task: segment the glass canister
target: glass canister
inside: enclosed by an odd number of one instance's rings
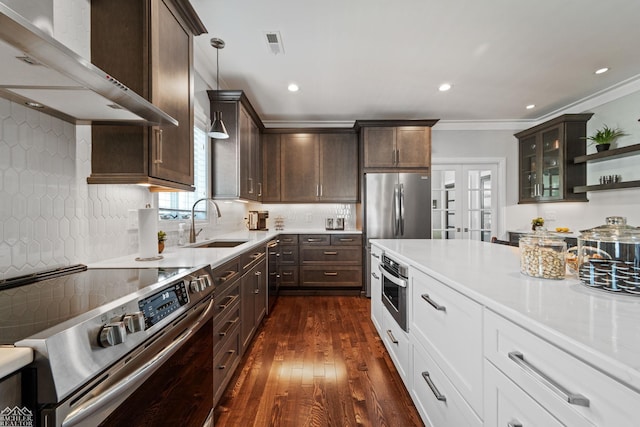
[[[581,282],[588,286],[622,294],[633,295],[640,295],[640,228],[627,225],[626,218],[617,216],[606,217],[606,224],[587,230],[581,231],[581,235],[578,239],[578,276]]]
[[[567,248],[563,237],[550,234],[545,230],[538,228],[535,232],[521,237],[519,241],[521,273],[533,277],[549,279],[564,279],[565,273],[566,252]]]

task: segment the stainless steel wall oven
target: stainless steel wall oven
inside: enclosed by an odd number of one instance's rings
[[[378,267],[382,275],[381,279],[382,283],[382,300],[385,307],[403,330],[408,331],[407,319],[408,311],[407,303],[408,275],[408,266],[397,261],[391,258],[387,255],[383,253],[382,259]]]

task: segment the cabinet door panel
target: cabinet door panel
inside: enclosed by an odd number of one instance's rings
[[[376,168],[395,167],[395,154],[394,156],[395,144],[395,127],[372,127],[364,129],[364,168]]]
[[[240,197],[246,199],[251,199],[253,195],[251,177],[252,160],[251,133],[250,117],[244,108],[240,106],[239,113],[239,133],[240,165],[239,169],[240,191]]]
[[[396,130],[396,166],[402,168],[426,168],[430,167],[431,150],[430,141],[430,128],[420,127],[398,127]]]
[[[312,202],[317,200],[319,195],[319,173],[318,169],[319,161],[319,153],[317,141],[317,136],[312,134],[283,134],[281,138],[281,190],[282,200],[290,202]]]
[[[281,201],[280,182],[281,161],[280,148],[280,135],[276,134],[264,134],[262,137],[263,161],[263,187],[262,202],[277,202]]]
[[[191,105],[192,91],[190,87],[191,44],[191,35],[187,29],[183,27],[163,0],[151,1],[152,7],[151,47],[152,99],[154,104],[179,121],[180,126],[163,126],[153,129],[151,136],[152,149],[150,162],[151,176],[172,181],[193,183],[193,119]]]
[[[321,200],[326,201],[352,201],[354,202],[358,200],[358,157],[357,140],[355,134],[318,134],[320,145],[320,168]]]

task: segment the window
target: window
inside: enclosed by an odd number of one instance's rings
[[[175,220],[182,221],[190,219],[191,212],[191,208],[196,200],[204,197],[208,197],[208,164],[207,160],[208,156],[208,138],[206,132],[202,129],[196,126],[194,129],[194,186],[196,188],[194,192],[162,192],[158,193],[158,206],[160,219],[170,221]],[[207,203],[202,202],[196,206],[195,217],[198,221],[207,219]]]

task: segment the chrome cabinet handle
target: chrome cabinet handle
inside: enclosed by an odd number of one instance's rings
[[[339,241],[342,242],[353,242],[354,239],[350,238],[340,238]]]
[[[400,163],[400,152],[399,150],[395,150],[396,154],[395,165],[396,163],[396,165]]]
[[[307,242],[319,242],[323,240],[319,238],[318,238],[309,238],[308,237]]]
[[[282,275],[285,276],[291,276],[294,274],[291,272],[287,272],[286,271],[282,272]]]
[[[433,393],[437,400],[444,402],[446,402],[446,396],[439,392],[439,391],[433,382],[428,371],[422,372],[422,374],[424,379]]]
[[[508,357],[529,375],[544,385],[561,398],[570,404],[580,406],[589,407],[590,405],[589,399],[580,394],[572,393],[537,368],[526,361],[523,354],[517,351],[508,352]]]
[[[338,276],[338,273],[336,272],[324,272],[324,276]]]
[[[236,318],[227,322],[227,327],[224,331],[220,331],[219,334],[219,336],[226,336],[236,323],[239,321],[239,317],[236,317]]]
[[[260,271],[258,271],[254,273],[256,278],[256,289],[254,290],[254,294],[259,294],[260,292],[260,288],[262,272]]]
[[[248,192],[249,194],[253,194],[254,190],[253,189],[253,180],[252,178],[248,178]]]
[[[231,271],[227,271],[225,275],[221,276],[217,276],[215,279],[215,281],[224,282],[228,280],[236,274],[236,271],[235,271],[229,270]]]
[[[162,164],[163,162],[162,158],[163,130],[161,129],[156,128],[154,131],[156,136],[156,157],[153,162],[153,163],[158,164]]]
[[[258,196],[261,197],[262,195],[262,184],[260,181],[258,184]]]
[[[447,312],[446,311],[446,307],[439,304],[432,300],[430,296],[427,294],[422,294],[421,297],[423,299],[428,303],[434,308],[439,311]]]
[[[218,308],[223,310],[230,306],[235,300],[239,298],[239,296],[237,295],[233,295],[231,296],[227,296],[227,302],[223,304],[219,304],[218,307]]]
[[[386,332],[388,336],[393,344],[398,344],[399,342],[394,336],[391,330],[387,330]]]
[[[226,353],[228,354],[227,360],[219,365],[218,364],[218,369],[226,369],[227,367],[231,362],[234,356],[236,351],[234,350],[230,350]]]
[[[523,427],[523,424],[516,420],[516,421],[509,422],[507,423],[507,427]]]
[[[324,255],[336,255],[339,253],[336,251],[323,251]]]

